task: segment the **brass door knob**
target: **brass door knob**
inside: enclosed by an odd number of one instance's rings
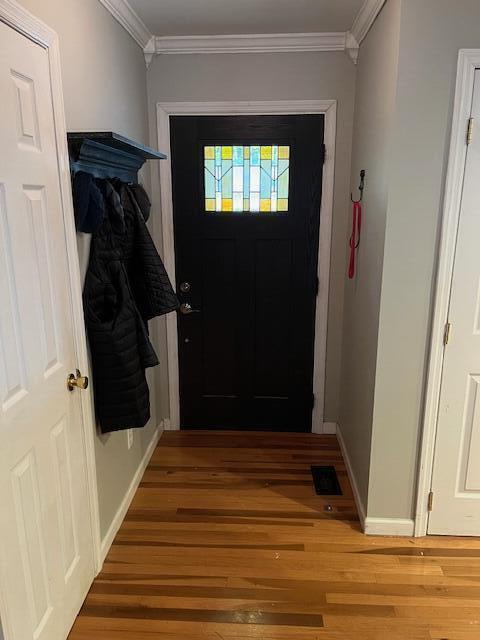
[[[75,374],[71,373],[67,379],[67,387],[69,391],[73,391],[76,388],[83,389],[87,389],[89,382],[88,377],[82,376],[79,370],[77,369]]]

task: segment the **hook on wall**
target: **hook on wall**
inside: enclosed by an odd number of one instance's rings
[[[363,199],[363,194],[365,186],[365,180],[366,172],[365,170],[361,170],[360,175],[360,184],[359,186],[360,196],[358,200],[353,199],[353,195],[351,192],[351,201],[354,202],[361,202]]]

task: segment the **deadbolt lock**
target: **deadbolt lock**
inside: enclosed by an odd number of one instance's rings
[[[76,388],[83,389],[83,390],[88,388],[89,380],[87,376],[82,376],[80,371],[77,369],[75,374],[71,373],[67,379],[67,387],[69,391],[73,391]]]

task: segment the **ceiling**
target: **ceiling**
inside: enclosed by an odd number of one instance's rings
[[[256,34],[318,32],[342,32],[350,29],[365,0],[129,0],[129,4],[143,21],[150,32],[158,36],[193,35]]]

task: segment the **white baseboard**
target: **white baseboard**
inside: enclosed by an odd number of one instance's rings
[[[335,435],[337,432],[337,423],[333,422],[324,422],[323,425],[323,433],[326,434],[330,434]]]
[[[333,436],[336,432],[337,424],[333,422],[323,422],[320,426],[318,425],[312,424],[312,433],[320,435],[333,434]]]
[[[414,535],[414,520],[409,519],[383,518],[370,517],[366,515],[366,510],[361,499],[353,470],[341,431],[340,426],[337,424],[337,436],[340,446],[352,488],[357,509],[362,528],[366,535],[379,536],[404,536],[409,537]]]
[[[350,482],[362,529],[365,531],[366,521],[366,511],[361,498],[356,480],[345,443],[341,430],[340,425],[336,425],[336,433]]]
[[[365,520],[364,531],[366,535],[389,536],[401,536],[412,537],[414,534],[414,526],[415,524],[413,519],[382,518],[368,517]]]
[[[155,431],[129,487],[110,526],[101,543],[100,554],[101,563],[103,564],[118,531],[122,524],[131,503],[140,483],[142,478],[159,440],[161,424]]]

